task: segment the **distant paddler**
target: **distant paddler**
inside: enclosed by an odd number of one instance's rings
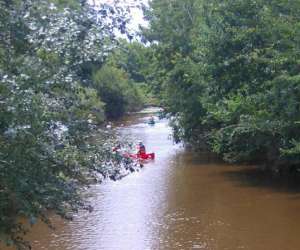
[[[153,116],[151,116],[148,122],[149,125],[154,125],[155,124],[155,120]]]

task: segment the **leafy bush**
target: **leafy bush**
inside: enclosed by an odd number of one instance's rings
[[[133,82],[129,79],[127,74],[123,70],[110,65],[105,65],[95,72],[93,77],[94,87],[98,92],[98,94],[105,103],[105,112],[107,117],[111,119],[115,119],[120,117],[126,112],[138,110],[142,105],[141,95],[138,89],[135,87]]]

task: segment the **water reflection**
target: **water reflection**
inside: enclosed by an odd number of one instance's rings
[[[229,250],[235,249],[264,250],[299,250],[300,240],[298,236],[300,232],[300,203],[298,190],[289,188],[284,185],[280,185],[276,188],[275,182],[270,183],[263,175],[252,168],[226,165],[217,160],[214,156],[206,153],[196,155],[185,151],[179,146],[174,145],[169,138],[170,130],[166,120],[161,120],[153,126],[146,124],[150,114],[137,114],[122,122],[124,126],[116,131],[124,136],[143,141],[149,151],[156,152],[156,161],[149,164],[139,172],[133,174],[117,182],[110,181],[93,187],[89,190],[91,203],[94,207],[94,212],[90,213],[84,211],[79,213],[72,222],[66,222],[54,217],[54,223],[58,229],[52,233],[45,225],[37,224],[29,238],[33,241],[33,250],[47,249],[52,250],[143,250],[147,249],[160,250],[186,249]]]
[[[148,117],[144,114],[137,114],[135,118],[123,121],[124,125],[121,129],[117,129],[117,132],[134,140],[142,140],[147,147],[147,151],[156,152],[156,160],[148,164],[139,172],[133,174],[117,182],[108,181],[105,183],[93,187],[89,190],[91,203],[94,208],[93,213],[81,212],[75,216],[74,221],[70,222],[64,222],[60,220],[55,220],[56,228],[55,233],[49,234],[45,233],[39,234],[40,230],[35,229],[29,238],[34,239],[33,249],[43,249],[56,250],[69,249],[80,250],[87,249],[91,250],[128,249],[132,250],[149,249],[158,249],[163,217],[164,217],[164,211],[167,206],[167,200],[166,196],[167,192],[169,171],[167,167],[167,162],[171,161],[172,157],[181,148],[177,145],[174,145],[169,136],[171,132],[166,120],[161,120],[152,127],[147,124]],[[41,224],[36,227],[43,227]]]

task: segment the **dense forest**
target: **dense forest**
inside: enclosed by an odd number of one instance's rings
[[[228,162],[248,162],[263,163],[277,171],[299,166],[300,154],[300,14],[300,2],[277,0],[272,1],[262,0],[255,1],[249,0],[230,1],[210,0],[197,1],[193,0],[182,1],[178,0],[167,1],[153,0],[145,14],[150,23],[149,27],[143,31],[144,39],[151,43],[152,55],[151,66],[154,78],[148,82],[160,97],[161,102],[171,116],[175,139],[190,144],[196,149],[212,150]]]
[[[138,110],[148,103],[162,106],[170,119],[175,141],[191,145],[196,150],[209,150],[216,153],[228,162],[259,163],[279,172],[299,167],[300,155],[300,1],[268,0],[152,0],[143,12],[150,25],[141,29],[138,41],[132,42],[132,34],[127,33],[128,12],[121,6],[104,4],[95,8],[84,0],[0,0],[0,242],[15,245],[20,249],[26,249],[30,247],[21,237],[38,219],[50,224],[47,215],[49,209],[68,219],[69,213],[85,207],[80,194],[91,178],[104,173],[113,164],[121,164],[120,159],[115,159],[110,150],[114,140],[102,130],[106,122],[122,117],[126,113]],[[101,137],[97,143],[91,143],[94,133]],[[124,34],[129,39],[122,39],[115,34]]]

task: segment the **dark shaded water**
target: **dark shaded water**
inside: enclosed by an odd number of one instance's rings
[[[162,120],[150,127],[146,122],[150,114],[140,114],[132,117],[124,122],[125,126],[120,129],[120,133],[143,140],[148,151],[154,151],[157,157],[155,161],[146,165],[141,171],[133,174],[117,182],[110,181],[90,188],[91,202],[95,209],[92,213],[82,212],[75,216],[74,221],[68,222],[55,218],[56,231],[52,231],[42,224],[36,225],[29,237],[33,242],[33,250],[47,249],[52,250],[125,250],[170,249],[201,249],[230,250],[234,249],[265,250],[292,250],[300,249],[300,193],[288,183],[279,183],[273,181],[256,169],[249,167],[230,166],[219,162],[207,154],[194,154],[187,152],[178,145],[174,145],[170,137],[171,132],[166,120]]]

